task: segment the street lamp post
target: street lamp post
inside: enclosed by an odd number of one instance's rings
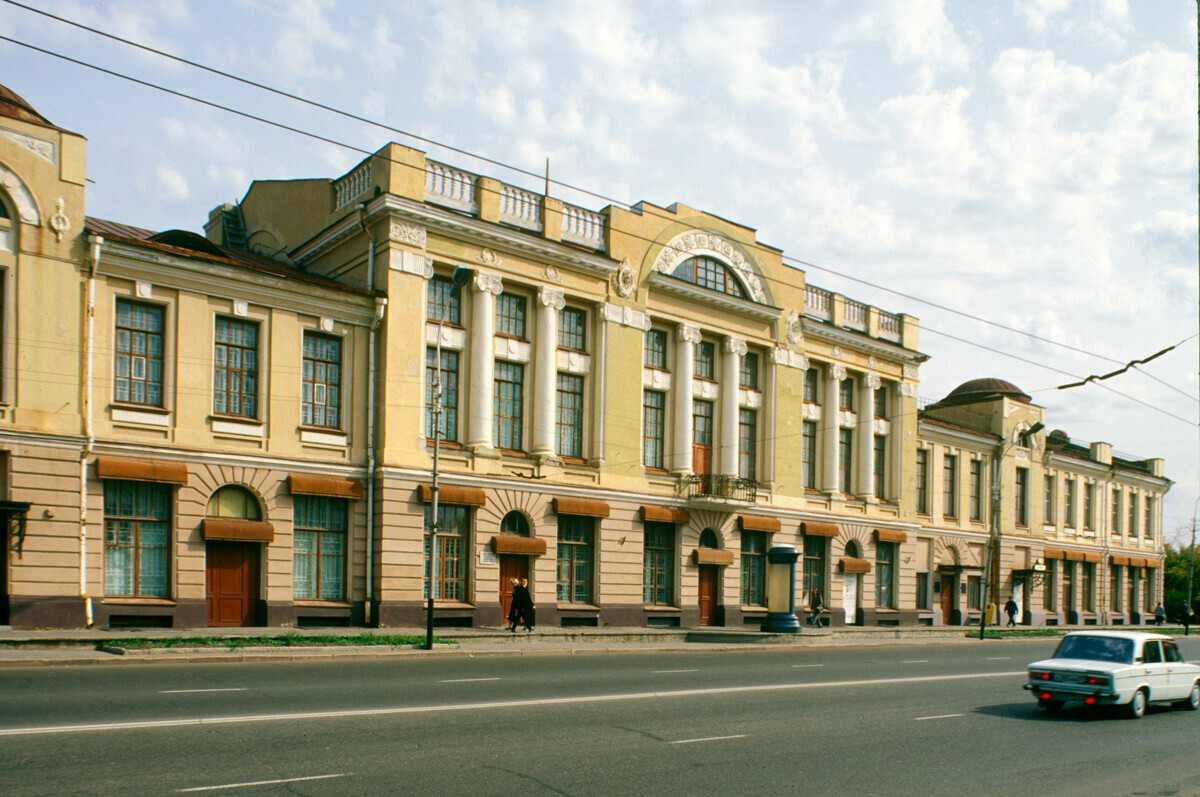
[[[1185,632],[1185,636],[1190,635],[1190,617],[1192,612],[1193,598],[1193,578],[1195,563],[1195,554],[1197,519],[1197,507],[1200,506],[1200,499],[1199,497],[1194,505],[1193,515],[1191,544],[1189,551],[1189,568],[1186,597],[1185,598],[1185,611],[1187,616],[1184,618]]]

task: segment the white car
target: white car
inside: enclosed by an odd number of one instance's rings
[[[1089,705],[1125,705],[1129,717],[1140,718],[1150,703],[1169,703],[1191,710],[1200,709],[1200,666],[1185,662],[1173,638],[1161,634],[1130,631],[1096,630],[1072,632],[1063,637],[1053,657],[1030,664],[1028,668],[1029,682],[1023,686],[1035,696],[1040,707],[1057,712],[1067,701],[1077,701]]]

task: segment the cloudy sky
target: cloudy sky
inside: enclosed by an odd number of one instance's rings
[[[763,2],[499,1],[159,0],[23,0],[44,11],[424,137],[433,145],[296,103],[97,36],[0,0],[0,35],[370,151],[392,139],[420,147],[441,161],[536,189],[540,182],[446,149],[443,144],[539,174],[548,160],[559,197],[595,210],[615,201],[681,202],[759,229],[759,238],[805,264],[808,282],[922,321],[921,349],[932,357],[921,371],[921,397],[936,400],[967,379],[991,375],[1016,383],[1048,410],[1048,424],[1083,442],[1103,439],[1130,456],[1164,458],[1175,485],[1163,508],[1167,538],[1190,528],[1200,482],[1196,3],[1191,0],[894,0]],[[361,159],[360,151],[290,133],[0,40],[0,80],[55,123],[89,138],[89,214],[152,229],[201,229],[211,207],[241,198],[253,178],[337,177]],[[1063,391],[1055,387],[1179,344],[1171,353],[1104,383]]]

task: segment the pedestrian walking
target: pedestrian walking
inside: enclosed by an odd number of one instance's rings
[[[1007,627],[1016,627],[1015,617],[1019,609],[1017,604],[1014,599],[1010,597],[1007,601],[1004,607],[1004,611],[1008,616]]]
[[[512,602],[512,610],[513,618],[510,630],[514,632],[518,621],[523,624],[527,632],[532,632],[534,623],[534,616],[535,606],[528,588],[528,581],[525,577],[518,582],[514,579]]]
[[[1164,624],[1165,616],[1165,610],[1160,600],[1154,611],[1155,623],[1156,626],[1161,626]]]
[[[823,599],[819,588],[813,587],[810,592],[810,614],[808,618],[808,625],[811,627],[820,627],[820,616],[823,606]]]
[[[519,618],[519,607],[516,599],[520,585],[518,578],[510,578],[510,607],[506,618],[509,632],[514,632]]]

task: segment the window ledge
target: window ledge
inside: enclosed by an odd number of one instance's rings
[[[300,442],[343,448],[348,445],[348,434],[342,430],[322,427],[300,426],[298,432]]]
[[[118,404],[114,403],[109,406],[110,420],[114,423],[121,423],[160,427],[168,427],[171,423],[171,412],[163,408],[132,404]]]
[[[559,611],[590,611],[599,612],[601,607],[592,604],[574,603],[560,603],[556,604]]]
[[[459,601],[434,599],[434,609],[475,609],[474,604]],[[422,598],[422,604],[428,606],[428,598]]]
[[[352,603],[344,600],[300,599],[295,599],[292,604],[297,607],[312,608],[329,608],[348,609],[352,608]]]
[[[677,614],[681,613],[682,609],[675,606],[652,604],[644,604],[643,607],[645,611],[654,613],[673,614]]]
[[[243,416],[214,414],[209,416],[210,427],[213,433],[243,437],[249,437],[260,438],[264,436],[265,423],[259,420]]]
[[[106,597],[100,601],[104,605],[155,606],[177,606],[177,601],[165,598],[146,597],[126,596],[122,597],[118,596]]]

